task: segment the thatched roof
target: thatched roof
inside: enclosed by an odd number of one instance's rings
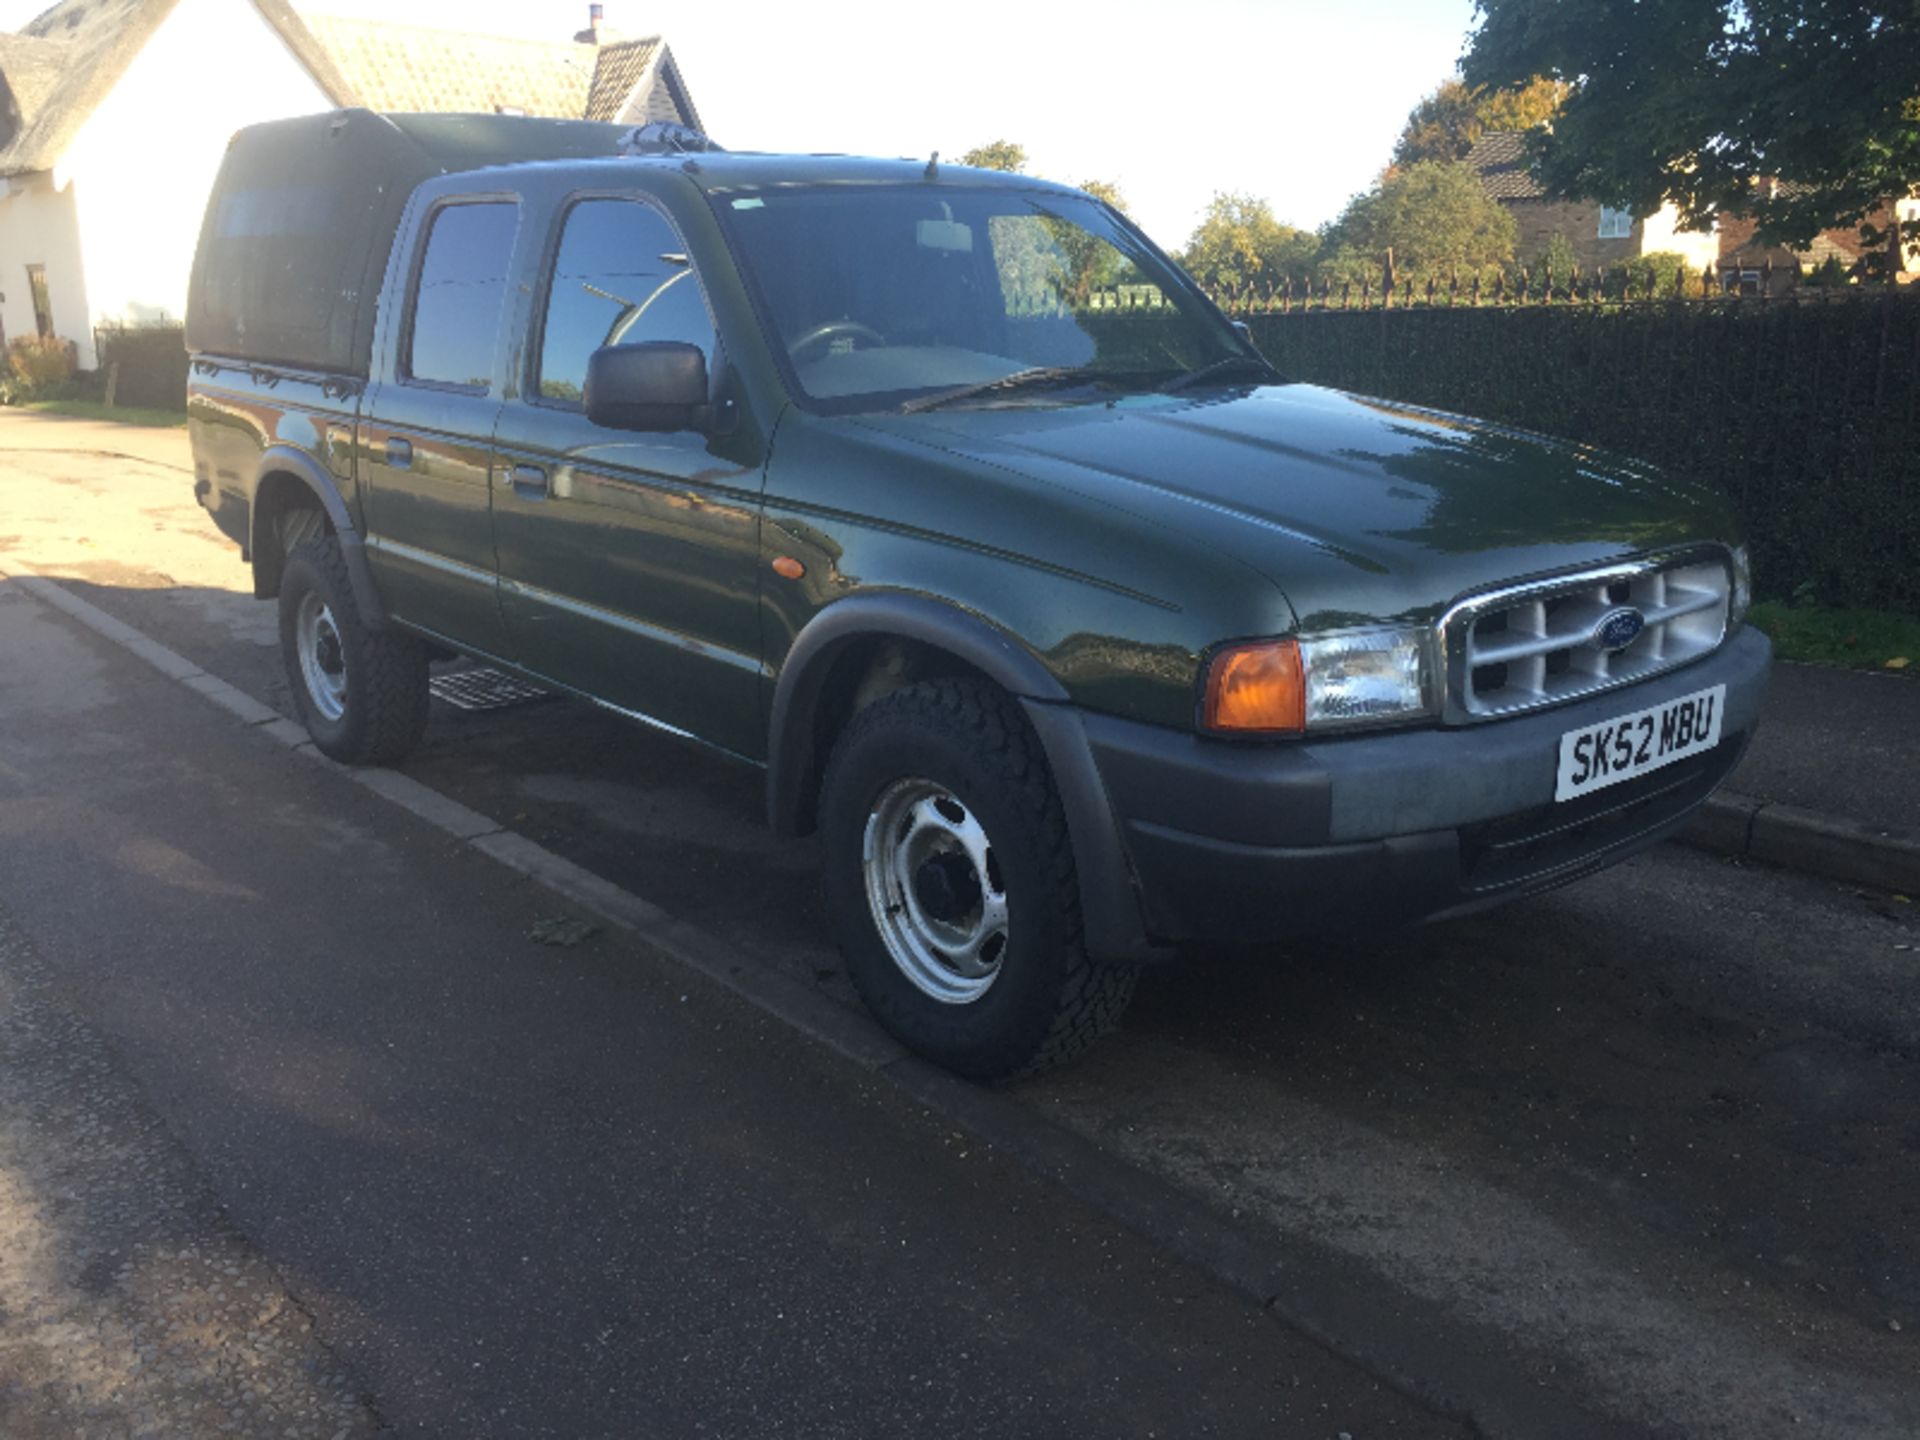
[[[0,72],[18,121],[0,154],[0,174],[10,175],[52,168],[175,4],[177,0],[64,0],[29,23],[19,34],[0,37]]]

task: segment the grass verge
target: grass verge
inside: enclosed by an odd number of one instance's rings
[[[127,424],[153,428],[185,427],[188,416],[183,412],[120,406],[109,407],[102,402],[74,400],[29,401],[17,407],[23,411]]]
[[[1840,609],[1762,601],[1752,606],[1748,621],[1770,635],[1781,658],[1857,668],[1886,668],[1920,673],[1920,617],[1866,609]]]

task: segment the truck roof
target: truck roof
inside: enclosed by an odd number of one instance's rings
[[[929,175],[929,159],[883,158],[842,155],[738,151],[710,151],[693,154],[624,155],[510,160],[474,168],[476,174],[537,168],[570,171],[612,182],[635,166],[663,166],[682,171],[705,192],[720,193],[778,185],[939,183],[962,186],[1042,189],[1071,193],[1074,188],[1031,176],[936,162]]]

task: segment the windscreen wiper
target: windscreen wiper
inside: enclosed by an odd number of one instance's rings
[[[1161,393],[1173,393],[1240,370],[1256,371],[1277,381],[1282,378],[1277,370],[1260,356],[1243,354],[1226,357],[1185,373],[1157,387]]]
[[[1082,367],[1038,366],[1018,370],[996,379],[961,386],[906,401],[899,408],[901,413],[914,413],[930,410],[979,395],[1043,386],[1075,378],[1093,379]]]

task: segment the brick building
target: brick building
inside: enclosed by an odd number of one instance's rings
[[[1677,210],[1670,204],[1652,216],[1640,217],[1595,201],[1561,199],[1549,196],[1527,167],[1523,132],[1490,132],[1475,143],[1465,162],[1478,173],[1484,191],[1512,214],[1518,231],[1516,252],[1522,263],[1534,263],[1556,233],[1565,237],[1584,272],[1613,268],[1640,255],[1672,251],[1685,257],[1690,273],[1697,275],[1720,259],[1719,241],[1715,233],[1681,230]]]
[[[1756,221],[1747,216],[1720,215],[1710,231],[1680,230],[1677,210],[1669,203],[1653,216],[1641,217],[1592,201],[1549,197],[1527,166],[1522,132],[1495,132],[1482,136],[1464,161],[1478,173],[1484,192],[1511,213],[1518,229],[1517,254],[1523,263],[1533,263],[1556,233],[1565,236],[1584,271],[1612,267],[1639,256],[1663,251],[1682,254],[1694,278],[1713,267],[1723,289],[1754,293],[1765,286],[1783,292],[1832,257],[1846,271],[1855,271],[1864,249],[1857,226],[1825,230],[1804,250],[1755,244]],[[1909,251],[1898,277],[1903,284],[1920,278],[1920,261]],[[1896,202],[1903,223],[1920,222],[1920,199]],[[1884,208],[1867,218],[1884,225]]]

